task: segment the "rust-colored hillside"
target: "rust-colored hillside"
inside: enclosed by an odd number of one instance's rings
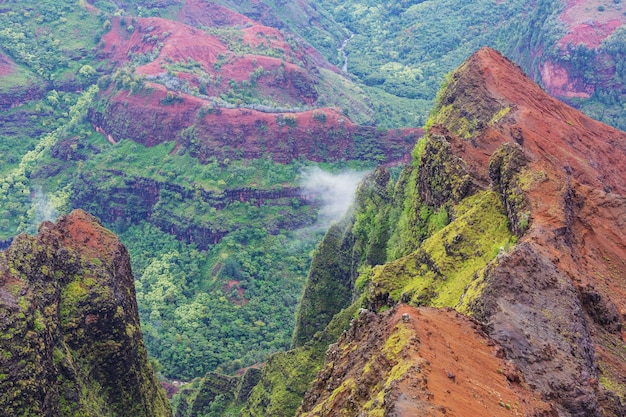
[[[453,73],[439,96],[424,139],[415,149],[413,163],[402,176],[394,197],[405,199],[399,219],[381,202],[376,212],[388,213],[392,238],[386,243],[387,263],[362,270],[354,286],[363,288],[364,306],[376,312],[399,303],[450,308],[473,318],[492,341],[483,342],[502,347],[497,355],[516,369],[504,382],[475,356],[484,357],[473,333],[438,323],[466,321],[448,310],[409,311],[407,306],[397,310],[410,313],[410,324],[390,320],[388,316],[370,317],[371,329],[359,321],[327,352],[326,365],[307,394],[301,411],[307,415],[356,415],[364,411],[387,416],[426,412],[458,416],[493,415],[504,411],[499,403],[461,388],[461,381],[486,376],[480,384],[487,392],[504,394],[494,383],[513,389],[517,383],[535,393],[519,395],[542,400],[544,404],[510,400],[531,408],[517,408],[518,415],[601,416],[625,416],[626,334],[623,330],[626,308],[626,134],[595,121],[546,94],[515,65],[492,49],[482,48]],[[342,251],[359,253],[366,211],[357,207],[357,240],[347,228]],[[434,212],[447,214],[447,222],[433,229],[429,215]],[[423,372],[432,376],[417,375],[415,369],[428,362]],[[373,219],[372,230],[379,230],[383,222]],[[447,340],[433,347],[436,337]]]
[[[308,44],[293,35],[289,38],[277,29],[262,25],[217,4],[190,0],[186,2],[178,14],[178,21],[159,18],[124,17],[111,19],[111,30],[102,37],[97,54],[113,71],[113,82],[101,93],[102,105],[90,111],[89,118],[95,128],[114,142],[128,138],[148,146],[168,141],[178,141],[203,161],[212,158],[258,158],[268,153],[275,161],[286,162],[302,157],[316,161],[351,159],[377,159],[387,161],[397,161],[403,158],[422,131],[416,128],[387,131],[381,131],[372,126],[356,125],[336,104],[338,95],[350,102],[350,108],[359,108],[358,100],[341,83],[349,84],[339,71]]]
[[[501,118],[469,135],[468,139],[461,139],[454,116],[442,117],[438,126],[431,133],[440,132],[451,142],[454,154],[463,159],[477,185],[489,181],[499,191],[511,225],[520,232],[528,227],[516,246],[486,271],[483,290],[468,310],[488,324],[492,336],[504,345],[508,356],[521,367],[528,381],[572,415],[599,415],[601,409],[608,415],[623,415],[622,397],[626,392],[623,377],[626,371],[623,325],[626,311],[626,181],[626,134],[596,121],[548,96],[509,61],[493,50],[481,49],[459,69],[442,99],[442,106],[450,106],[449,115],[468,110],[470,115],[502,114]]]
[[[308,392],[298,416],[330,416],[373,415],[405,417],[418,415],[441,416],[508,416],[512,415],[537,416],[556,415],[551,405],[538,399],[539,395],[524,384],[514,366],[502,357],[499,347],[482,332],[479,325],[453,310],[438,310],[401,305],[382,315],[362,311],[350,330],[327,353],[326,364]]]

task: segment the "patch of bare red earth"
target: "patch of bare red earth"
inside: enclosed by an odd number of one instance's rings
[[[563,50],[570,45],[574,46],[582,44],[591,49],[597,49],[605,39],[626,22],[626,16],[620,3],[610,2],[599,0],[568,0],[560,19],[567,31],[566,35],[557,42],[558,46]],[[552,96],[572,98],[590,98],[594,91],[594,87],[585,84],[581,76],[576,74],[571,68],[567,68],[555,62],[546,61],[541,69],[541,76],[543,84]],[[614,74],[614,68],[608,68],[608,78]]]
[[[370,312],[361,312],[358,321],[327,353],[327,363],[307,394],[301,411],[307,416],[324,416],[357,415],[363,405],[378,397],[386,416],[404,417],[415,416],[509,416],[513,415],[554,416],[551,405],[538,399],[540,395],[528,388],[513,365],[502,357],[501,348],[484,334],[477,323],[450,309],[416,308],[401,304],[390,311],[378,316]],[[408,342],[400,346],[394,345],[393,349],[400,352],[396,361],[382,355],[383,346],[402,327],[409,332]],[[394,375],[395,381],[386,385],[378,378],[388,378],[399,360],[411,367],[400,375]],[[332,387],[350,379],[356,382],[356,388],[333,392]],[[381,390],[385,394],[379,397]]]
[[[314,105],[317,95],[313,86],[319,68],[337,69],[326,61],[318,52],[304,42],[299,42],[294,46],[286,41],[282,33],[277,29],[261,25],[246,17],[217,4],[195,0],[187,0],[179,13],[178,22],[154,18],[134,18],[132,22],[134,29],[131,34],[119,23],[121,19],[114,19],[111,31],[103,39],[105,46],[99,56],[121,63],[129,59],[131,54],[145,54],[154,50],[159,43],[163,46],[155,60],[136,69],[136,73],[151,76],[165,74],[168,63],[185,62],[190,58],[201,64],[203,72],[222,81],[207,85],[207,95],[216,96],[231,89],[230,80],[240,82],[249,80],[252,73],[262,67],[264,74],[254,82],[265,97],[271,98],[280,105],[300,106],[304,104]],[[257,48],[264,50],[281,51],[282,57],[273,57],[251,53],[246,54],[234,53],[217,37],[198,29],[197,27],[227,28],[240,33],[241,41],[253,51]],[[198,75],[179,73],[179,78],[183,78],[193,87],[199,87]],[[283,74],[282,78],[275,74]]]
[[[119,63],[129,61],[132,54],[144,54],[149,53],[156,49],[159,41],[163,44],[157,58],[153,61],[136,69],[137,73],[145,75],[158,75],[167,72],[162,66],[167,64],[166,58],[171,62],[185,61],[192,59],[199,63],[207,70],[211,70],[219,54],[225,54],[228,50],[217,37],[208,34],[198,29],[170,20],[159,18],[134,18],[134,29],[131,34],[127,31],[126,27],[120,24],[120,18],[114,18],[112,22],[112,28],[102,39],[104,47],[100,54],[101,58],[107,58]],[[128,20],[125,24],[131,24]]]
[[[314,160],[336,159],[350,156],[352,143],[349,135],[360,129],[334,109],[328,108],[288,114],[268,113],[242,108],[235,109],[223,108],[201,113],[202,108],[213,107],[210,102],[198,97],[174,92],[178,99],[167,105],[168,91],[162,84],[146,81],[144,91],[134,94],[119,90],[109,98],[110,104],[106,115],[90,115],[95,126],[117,141],[126,137],[148,146],[179,139],[179,132],[193,124],[203,146],[198,156],[202,160],[222,155],[222,148],[227,145],[242,152],[244,158],[259,158],[265,153],[275,154],[276,160],[287,162],[302,155]],[[102,38],[105,45],[100,56],[119,63],[127,62],[130,54],[147,54],[157,47],[157,41],[143,42],[144,37],[157,36],[163,44],[155,61],[135,69],[140,74],[155,76],[165,73],[168,62],[186,61],[190,58],[201,64],[205,72],[217,74],[213,68],[219,54],[228,55],[227,48],[216,37],[184,24],[156,18],[147,19],[137,18],[135,22],[135,30],[130,34],[115,20],[109,33]],[[223,66],[219,74],[223,75],[222,84],[227,84],[228,78],[238,81],[247,80],[254,69],[260,66],[269,71],[281,68],[286,76],[279,82],[262,76],[258,82],[268,95],[275,93],[287,101],[299,101],[304,97],[300,90],[310,82],[304,70],[290,63],[266,56],[233,56]],[[408,135],[420,135],[418,129],[399,131],[392,131],[384,138],[389,143],[410,149],[404,138]],[[211,86],[209,94],[217,94],[222,86]],[[331,144],[328,137],[329,132],[337,133]],[[295,122],[288,126],[284,122],[285,117]],[[322,155],[320,149],[325,146],[330,149]],[[303,82],[296,86],[297,79]]]
[[[15,65],[10,58],[5,55],[1,52],[0,53],[0,76],[5,76],[10,74],[14,71]]]
[[[561,15],[561,20],[566,26],[568,33],[559,41],[559,45],[564,46],[571,42],[574,45],[582,43],[591,48],[597,48],[601,42],[616,30],[620,26],[626,22],[626,18],[623,7],[620,3],[608,2],[601,0],[567,0],[567,4],[565,9]]]
[[[198,0],[186,0],[184,5],[178,15],[178,20],[185,24],[196,27],[231,28],[241,30],[243,41],[251,47],[254,48],[261,46],[277,50],[284,51],[287,59],[294,56],[301,60],[308,55],[314,55],[320,58],[319,53],[312,49],[298,50],[294,51],[291,45],[285,41],[283,34],[278,29],[260,24],[247,17],[215,3]]]
[[[116,257],[120,251],[124,251],[121,244],[114,233],[104,228],[96,218],[89,214],[81,210],[74,210],[68,215],[60,218],[55,226],[56,228],[59,240],[66,246],[73,249],[86,256],[95,258],[107,256],[112,259]]]
[[[192,59],[201,64],[204,73],[222,76],[222,82],[208,87],[208,95],[217,95],[227,89],[229,80],[240,81],[248,80],[255,69],[261,66],[267,73],[282,72],[284,77],[276,79],[269,75],[262,76],[257,80],[258,86],[268,97],[275,97],[279,103],[297,105],[301,103],[314,104],[316,98],[310,77],[305,70],[293,64],[276,58],[253,55],[234,56],[218,38],[192,27],[176,22],[155,18],[135,18],[134,30],[131,34],[121,25],[119,19],[114,19],[111,31],[103,37],[104,47],[99,56],[120,64],[126,62],[132,55],[151,53],[157,46],[157,41],[163,44],[155,60],[136,69],[136,73],[148,76],[157,76],[166,73],[167,64]],[[134,125],[124,129],[119,127],[124,124],[118,120],[105,127],[106,120],[92,120],[95,126],[102,128],[116,140],[122,137],[130,137],[149,146],[169,140],[175,140],[179,131],[195,123],[198,111],[204,106],[212,106],[207,100],[177,92],[179,100],[168,106],[162,105],[167,97],[167,91],[163,85],[147,81],[145,91],[139,94],[130,95],[125,91],[119,92],[111,97],[110,113],[119,116],[128,115]],[[277,137],[272,136],[267,147],[272,149],[272,139],[288,153],[284,158],[289,161],[299,149],[286,149],[283,140],[288,136],[301,136],[307,129],[322,130],[326,127],[336,126],[349,131],[354,126],[336,111],[329,108],[317,111],[325,114],[327,120],[324,126],[312,122],[312,111],[285,115],[294,118],[298,127],[290,130],[277,125],[277,114],[244,109],[232,109],[222,108],[214,113],[201,116],[197,128],[215,142],[214,150],[226,144],[245,149],[247,153],[257,157],[263,154],[260,146],[242,146],[259,136],[259,129],[278,133]],[[292,52],[278,31],[254,24],[243,31],[253,47],[256,41],[273,39],[278,43],[269,46],[284,48],[288,57]],[[227,58],[218,71],[214,68],[219,55],[221,59]],[[189,80],[192,86],[198,81],[186,74],[179,77]],[[225,142],[227,136],[236,138],[237,143]],[[158,129],[153,125],[158,120]]]
[[[240,286],[240,281],[236,280],[230,280],[222,285],[222,293],[230,295],[231,291],[235,288],[237,292],[237,296],[229,296],[229,300],[235,304],[240,305],[244,305],[248,304],[249,300],[245,298],[245,289]]]
[[[415,398],[426,398],[432,405],[436,414],[450,416],[508,416],[512,414],[529,415],[551,415],[551,405],[536,399],[541,397],[522,383],[515,367],[503,358],[500,348],[482,332],[477,324],[452,310],[417,309],[402,305],[393,315],[388,326],[388,330],[402,321],[402,314],[409,314],[409,325],[416,338],[415,348],[407,350],[410,362],[423,364],[421,378],[408,377],[398,385],[399,396],[396,408],[396,416],[400,417],[416,415]]]
[[[130,34],[120,23],[119,17],[113,20],[111,31],[103,37],[104,47],[99,56],[112,59],[119,63],[128,61],[130,54],[145,54],[153,51],[159,42],[163,45],[155,60],[136,69],[136,73],[151,76],[165,74],[168,63],[184,62],[191,59],[201,64],[204,73],[222,77],[221,85],[209,86],[208,95],[215,95],[229,88],[229,80],[240,82],[249,79],[252,72],[261,66],[267,72],[275,71],[279,69],[310,84],[309,76],[307,70],[313,62],[317,65],[325,61],[315,51],[305,47],[294,51],[277,29],[257,24],[246,17],[214,4],[189,0],[179,14],[179,19],[186,23],[214,27],[225,26],[240,30],[243,42],[253,49],[262,45],[267,48],[284,52],[284,59],[254,54],[233,54],[219,38],[187,24],[159,18],[134,18],[134,31]],[[302,92],[287,83],[273,85],[261,77],[258,82],[274,92],[278,97],[278,92],[286,93],[294,104],[304,99]],[[302,63],[305,69],[289,62],[293,59]],[[312,99],[305,94],[304,101],[312,105]],[[192,86],[198,86],[197,78],[190,80]],[[217,70],[218,55],[222,59]]]

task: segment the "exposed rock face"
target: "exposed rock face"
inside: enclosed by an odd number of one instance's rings
[[[507,254],[498,258],[485,270],[481,293],[469,305],[468,311],[487,323],[490,335],[502,344],[508,356],[520,367],[528,382],[557,404],[562,415],[590,416],[597,415],[624,415],[624,404],[619,398],[626,390],[622,378],[626,365],[615,347],[624,345],[621,333],[624,316],[617,313],[625,310],[624,298],[626,242],[624,223],[626,216],[626,134],[595,121],[551,98],[528,79],[511,63],[493,50],[482,49],[471,58],[454,74],[450,87],[443,93],[434,130],[450,129],[446,133],[454,153],[473,169],[471,173],[477,183],[484,181],[486,168],[490,168],[490,178],[504,203],[512,230],[521,236],[520,243]],[[478,102],[479,114],[470,113],[469,120],[490,121],[466,138],[454,127],[458,120],[454,113]],[[480,112],[488,102],[499,102],[501,116],[485,119]]]
[[[195,242],[201,249],[206,249],[208,245],[217,243],[233,229],[221,225],[197,223],[190,224],[189,219],[181,219],[177,214],[169,212],[165,215],[156,215],[154,210],[163,192],[176,192],[185,200],[199,199],[220,210],[234,202],[256,201],[266,204],[286,204],[296,198],[300,204],[312,204],[307,199],[311,196],[304,195],[299,188],[289,187],[273,190],[261,190],[250,188],[228,189],[220,193],[197,188],[193,189],[174,184],[128,175],[118,170],[111,170],[106,172],[86,173],[78,178],[78,192],[71,197],[73,206],[87,209],[106,222],[114,223],[117,219],[133,223],[148,219],[162,230],[172,234],[187,242]],[[101,181],[112,176],[124,178],[120,186],[103,192],[99,187]],[[295,219],[291,222],[281,223],[278,226],[293,229],[303,226],[302,220]]]
[[[5,253],[0,251],[0,324],[3,333],[0,342],[0,407],[7,415],[68,416],[171,416],[171,410],[168,401],[150,367],[140,331],[133,279],[128,253],[113,233],[103,228],[93,216],[81,211],[75,211],[55,223],[43,222],[36,237],[19,235]]]
[[[325,365],[305,397],[298,416],[378,415],[382,416],[451,415],[481,415],[508,416],[512,413],[528,416],[553,416],[557,414],[552,406],[536,398],[537,394],[523,384],[515,367],[501,356],[500,348],[481,331],[478,324],[451,310],[418,309],[403,304],[381,315],[363,309],[348,331],[327,352]]]

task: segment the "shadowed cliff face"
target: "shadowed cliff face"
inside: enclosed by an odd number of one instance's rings
[[[171,416],[169,404],[150,367],[140,331],[133,280],[128,253],[113,233],[103,228],[95,218],[82,211],[74,211],[70,215],[60,218],[56,225],[49,222],[42,223],[37,237],[19,235],[5,252],[0,252],[0,301],[2,337],[0,341],[0,408],[9,415],[68,416],[77,415],[100,416]]]

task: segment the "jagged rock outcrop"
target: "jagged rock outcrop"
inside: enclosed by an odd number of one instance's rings
[[[624,344],[620,330],[624,319],[616,311],[625,311],[623,287],[626,275],[622,260],[626,254],[626,237],[623,226],[626,210],[625,190],[626,134],[595,121],[550,97],[521,73],[517,67],[492,49],[481,49],[456,71],[435,110],[432,131],[445,131],[454,153],[469,166],[476,183],[484,182],[486,172],[506,209],[509,228],[521,239],[511,250],[498,256],[471,286],[478,291],[472,295],[465,311],[486,322],[489,334],[502,344],[506,353],[520,368],[527,381],[557,405],[561,416],[623,415],[624,403],[620,399],[626,388],[621,378],[626,364],[614,348]],[[471,125],[484,125],[466,136],[458,127],[459,113],[470,105],[478,105],[478,112],[466,116]],[[484,103],[499,103],[491,108]]]
[[[626,277],[623,260],[626,240],[623,227],[626,210],[625,190],[626,134],[595,121],[548,96],[500,53],[483,48],[451,75],[432,114],[424,141],[416,147],[413,164],[398,182],[405,206],[388,246],[388,263],[363,272],[358,280],[367,283],[367,306],[377,309],[403,301],[413,304],[454,307],[482,321],[489,335],[502,345],[504,354],[517,365],[526,381],[554,404],[560,416],[623,415],[625,387],[621,376],[626,365],[615,347],[624,346],[621,333],[624,317],[623,287]],[[432,229],[432,212],[444,209],[444,221]]]
[[[113,233],[103,228],[95,217],[81,211],[75,211],[54,223],[43,222],[37,236],[18,235],[6,252],[0,252],[0,324],[2,336],[0,340],[0,407],[5,415],[68,416],[171,416],[171,410],[168,401],[149,364],[141,333],[129,256],[125,248]]]

